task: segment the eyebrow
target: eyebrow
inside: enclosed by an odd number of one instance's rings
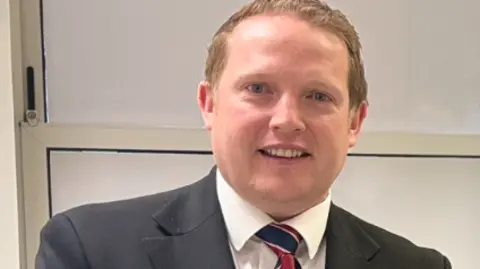
[[[336,86],[328,82],[323,81],[319,80],[312,80],[308,82],[307,85],[313,85],[316,87],[314,88],[327,89],[334,90],[338,92],[339,93],[341,92],[339,88]]]
[[[241,82],[239,81],[256,80],[264,80],[270,78],[272,78],[274,75],[264,72],[256,72],[254,73],[245,73],[241,74],[237,77],[236,81]]]

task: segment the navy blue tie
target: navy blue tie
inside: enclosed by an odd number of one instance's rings
[[[295,253],[302,239],[301,235],[297,231],[291,227],[286,225],[280,224],[271,224],[266,226],[256,233],[256,236],[263,240],[268,247],[277,255],[278,259],[274,269],[302,269],[298,261],[295,257]]]

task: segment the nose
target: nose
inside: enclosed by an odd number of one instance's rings
[[[301,111],[297,102],[292,98],[285,96],[279,100],[273,109],[271,118],[270,123],[270,128],[277,132],[281,133],[290,134],[299,133],[305,130],[305,124],[302,117]]]

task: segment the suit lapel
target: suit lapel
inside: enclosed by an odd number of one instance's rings
[[[326,231],[327,248],[326,259],[326,269],[382,269],[372,258],[381,250],[379,246],[363,229],[353,217],[342,209],[332,204]]]
[[[181,269],[193,268],[224,269],[233,269],[234,265],[224,222],[218,202],[215,181],[215,166],[208,176],[196,183],[173,193],[169,203],[152,216],[162,232],[162,236],[144,238],[143,243],[149,255],[153,268],[158,269],[170,268]]]

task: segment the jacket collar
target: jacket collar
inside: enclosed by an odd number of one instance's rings
[[[326,259],[326,269],[342,268],[369,269],[380,269],[381,267],[377,264],[373,258],[380,252],[380,245],[360,226],[359,219],[355,217],[346,211],[332,203],[326,233],[327,252]]]
[[[224,221],[218,205],[215,180],[215,168],[203,179],[189,186],[168,193],[170,202],[162,206],[152,217],[162,232],[160,236],[144,238],[143,242],[154,269],[172,268],[179,269],[196,268],[233,269],[234,265]]]

